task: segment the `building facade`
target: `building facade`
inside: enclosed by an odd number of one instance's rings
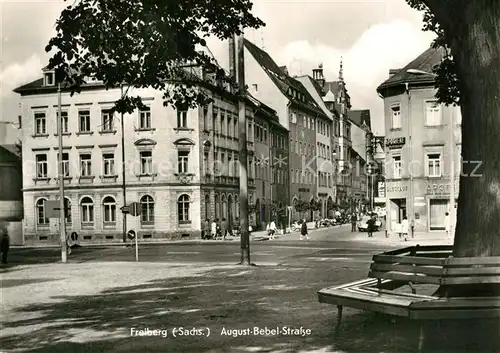
[[[264,51],[249,41],[245,39],[245,78],[251,94],[261,101],[275,110],[278,116],[280,124],[289,131],[289,151],[286,162],[289,169],[289,205],[310,204],[312,200],[317,201],[318,190],[317,181],[318,173],[316,156],[316,132],[319,126],[318,119],[329,119],[311,96],[307,90],[297,79],[290,77],[285,69],[278,66],[272,58]],[[305,217],[312,220],[314,214],[313,209],[295,212],[298,207],[292,207],[292,218]]]
[[[151,89],[129,89],[128,94],[142,97],[146,108],[127,115],[111,114],[110,109],[121,94],[119,89],[106,90],[100,82],[84,84],[82,92],[71,97],[67,90],[63,90],[62,97],[63,160],[68,233],[77,232],[83,242],[121,241],[123,234],[123,223],[126,222],[126,230],[135,229],[140,240],[199,238],[203,220],[216,218],[236,221],[239,215],[238,196],[238,137],[237,100],[226,88],[207,85],[214,102],[194,109],[163,107],[162,93]],[[58,219],[48,218],[47,200],[58,200],[58,137],[56,120],[58,98],[53,73],[44,71],[44,77],[14,90],[21,95],[22,115],[23,192],[24,208],[24,236],[26,244],[43,242],[59,243]],[[256,106],[249,102],[247,110],[249,163],[249,199],[254,198],[255,191],[253,156],[254,152],[253,121]],[[132,202],[141,203],[141,213],[138,217],[126,216],[120,212],[121,207]],[[121,121],[123,123],[125,156],[121,155]],[[123,187],[125,178],[125,196]]]
[[[376,89],[383,96],[385,109],[386,153],[385,167],[387,223],[390,230],[397,231],[401,220],[406,216],[410,222],[414,222],[415,232],[445,231],[445,213],[450,213],[452,224],[456,217],[456,207],[450,207],[453,199],[455,205],[459,190],[458,186],[461,163],[461,123],[460,110],[456,107],[448,107],[438,103],[435,97],[436,91],[434,87],[435,76],[431,73],[434,65],[439,64],[444,54],[444,50],[430,48],[401,70],[391,70],[390,77]]]
[[[23,173],[22,172],[22,163],[20,153],[20,146],[12,145],[0,145],[0,220],[9,221],[20,221],[23,219],[22,188]]]

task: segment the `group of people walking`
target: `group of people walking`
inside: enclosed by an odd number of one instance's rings
[[[226,239],[227,235],[232,236],[235,229],[231,226],[228,221],[224,217],[221,222],[218,218],[211,221],[208,219],[205,220],[203,229],[202,234],[202,239]]]

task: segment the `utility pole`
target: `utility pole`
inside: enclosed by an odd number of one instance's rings
[[[122,161],[122,182],[123,202],[123,206],[127,206],[126,195],[126,174],[125,165],[126,167],[125,158],[125,147],[124,124],[124,113],[121,113],[121,139]],[[127,214],[122,211],[123,221],[123,233],[122,235],[123,239],[123,243],[126,243],[127,239]],[[121,98],[123,98],[123,84],[120,84]]]
[[[61,83],[58,83],[58,115],[57,120],[58,140],[59,158],[58,163],[59,189],[60,207],[59,205],[60,217],[60,230],[61,252],[61,258],[63,263],[67,263],[67,244],[66,240],[65,207],[64,186],[63,151],[62,122],[61,89]]]
[[[250,256],[249,228],[248,207],[248,170],[247,160],[248,154],[247,147],[246,106],[245,102],[246,94],[244,58],[244,38],[243,29],[240,34],[236,39],[237,44],[236,63],[236,75],[239,91],[239,98],[238,102],[239,114],[239,175],[239,198],[240,208],[241,248],[241,258],[240,263],[242,266],[245,262],[245,253],[247,265],[251,265]]]
[[[455,217],[456,219],[455,210],[455,175],[454,150],[455,146],[454,139],[454,120],[455,107],[452,105],[451,110],[449,126],[449,141],[450,147],[449,151],[450,165],[450,202],[450,208],[449,217],[450,227],[449,231],[451,236],[454,237],[455,225]]]

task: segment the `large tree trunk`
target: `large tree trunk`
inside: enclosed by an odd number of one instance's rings
[[[445,32],[447,40],[457,67],[460,84],[462,120],[462,142],[463,172],[460,178],[460,187],[454,248],[454,257],[465,257],[500,256],[500,88],[500,0],[429,0],[428,5]]]
[[[428,0],[427,4],[444,30],[457,68],[460,85],[462,120],[462,155],[464,162],[461,178],[453,255],[457,257],[471,257],[500,256],[500,86],[500,0]],[[424,331],[423,351],[435,350],[439,347],[455,347],[459,351],[482,352],[498,351],[499,344],[500,320],[496,319],[441,321],[437,330],[429,326]],[[438,292],[449,297],[495,295],[500,294],[498,285],[441,287]]]

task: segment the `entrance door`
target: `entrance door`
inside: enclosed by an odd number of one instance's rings
[[[400,229],[401,221],[407,216],[406,207],[406,199],[390,199],[390,210],[389,219],[387,219],[388,224],[391,224],[392,231]]]
[[[429,226],[430,230],[445,230],[445,215],[448,210],[448,200],[444,199],[429,199]]]

